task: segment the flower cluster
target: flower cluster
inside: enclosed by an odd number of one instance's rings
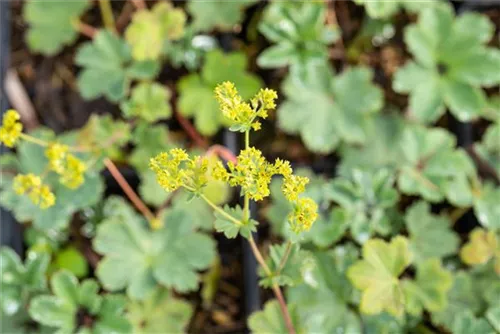
[[[239,94],[233,83],[229,82],[224,82],[215,87],[215,97],[219,103],[222,114],[227,118],[231,120],[235,124],[230,128],[239,131],[244,132],[252,128],[257,131],[261,128],[261,124],[256,117],[267,118],[268,112],[276,107],[275,100],[277,98],[277,94],[274,90],[268,89],[261,89],[250,101],[250,103],[245,102]]]
[[[85,164],[79,159],[72,154],[69,153],[69,147],[65,145],[57,143],[51,143],[46,150],[45,154],[49,161],[49,168],[53,171],[60,175],[60,182],[67,187],[71,189],[77,189],[84,181],[84,174],[86,170]]]
[[[0,142],[4,143],[8,147],[14,147],[15,143],[16,143],[22,132],[23,127],[21,123],[19,122],[20,118],[19,114],[14,110],[11,109],[6,111],[3,117],[2,121],[2,125],[0,129]]]
[[[205,157],[195,156],[190,158],[185,150],[176,148],[159,154],[150,160],[150,168],[155,172],[158,182],[166,191],[171,192],[183,186],[189,190],[196,192],[201,192],[202,188],[207,184],[208,178],[206,174],[208,169],[208,161]]]
[[[55,204],[55,195],[53,194],[48,186],[42,183],[42,179],[40,177],[30,173],[28,174],[21,174],[17,175],[14,179],[13,186],[14,191],[19,195],[27,194],[31,201],[38,206],[43,209],[47,208]]]
[[[314,222],[317,218],[318,214],[317,212],[318,208],[316,203],[310,198],[306,197],[304,198],[300,198],[295,201],[293,210],[287,217],[290,224],[290,228],[294,233],[298,234],[304,231],[308,231],[311,227]]]

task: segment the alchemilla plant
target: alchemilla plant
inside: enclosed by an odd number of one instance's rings
[[[17,247],[0,248],[0,333],[200,333],[249,330],[255,334],[284,333],[411,333],[500,334],[500,55],[496,9],[471,11],[474,5],[434,1],[269,1],[203,1],[171,2],[160,0],[42,2],[27,0],[15,22],[26,21],[25,41],[30,52],[52,57],[50,62],[39,63],[41,56],[18,63],[20,56],[11,57],[21,80],[35,95],[35,107],[44,124],[56,124],[53,129],[37,124],[37,118],[22,108],[4,110],[1,117],[0,204],[21,225],[24,253]],[[268,289],[260,309],[248,315],[242,309],[249,296],[239,290],[242,281]],[[81,128],[57,124],[69,99],[72,111],[92,113]],[[54,65],[49,88],[72,95],[46,99],[40,89],[48,63]],[[2,214],[2,235],[22,236],[9,230],[8,216]],[[46,100],[62,101],[52,115],[47,112]]]

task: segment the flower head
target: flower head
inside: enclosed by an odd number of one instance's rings
[[[309,183],[309,178],[301,176],[293,175],[289,175],[284,178],[282,187],[282,191],[288,201],[295,201],[299,198],[299,194],[305,191],[305,186]]]
[[[20,136],[22,132],[23,127],[21,123],[19,122],[20,118],[19,114],[15,110],[11,109],[4,113],[2,121],[2,125],[0,128],[0,142],[4,143],[8,147],[13,147]]]
[[[205,186],[208,181],[206,173],[208,169],[208,161],[206,158],[198,156],[191,158],[189,156],[184,150],[175,148],[167,152],[161,153],[150,160],[150,167],[156,174],[158,183],[167,191],[170,192],[174,191],[182,186],[198,192]]]
[[[69,147],[63,144],[55,143],[51,143],[46,150],[45,154],[49,161],[49,168],[53,171],[60,175],[60,182],[67,187],[71,189],[77,189],[84,181],[84,174],[86,170],[86,166],[80,159],[69,153]]]
[[[249,103],[245,102],[239,94],[233,83],[227,81],[218,85],[215,89],[215,97],[219,103],[222,114],[227,118],[233,121],[235,128],[242,132],[247,131],[251,128],[256,131],[261,128],[261,124],[256,117],[267,118],[268,112],[276,107],[274,100],[278,97],[275,91],[268,89],[261,89]]]
[[[50,187],[42,183],[42,181],[40,177],[30,173],[28,174],[21,174],[17,175],[14,179],[13,186],[14,191],[19,195],[27,194],[31,201],[38,206],[43,209],[47,208],[55,204],[55,195],[51,192]]]
[[[299,198],[295,203],[293,211],[289,214],[288,219],[291,229],[294,233],[298,234],[302,232],[310,230],[312,225],[317,218],[318,214],[317,212],[318,208],[317,204],[310,198]]]

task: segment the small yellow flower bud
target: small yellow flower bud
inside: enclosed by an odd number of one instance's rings
[[[60,178],[60,182],[67,187],[71,189],[75,189],[79,187],[84,181],[84,174],[86,170],[86,165],[82,161],[71,154],[66,155],[66,161],[65,168],[62,173]]]
[[[285,196],[287,200],[292,202],[298,200],[299,194],[305,191],[305,186],[308,184],[309,180],[307,177],[305,177],[294,175],[289,175],[284,178],[282,187],[282,191]]]
[[[149,223],[152,230],[157,230],[161,229],[164,225],[164,223],[161,219],[155,218],[154,217]]]
[[[45,156],[49,159],[49,168],[59,174],[64,173],[66,161],[66,156],[69,150],[68,146],[62,144],[56,143],[51,143],[48,147],[45,152]]]
[[[4,143],[8,147],[14,147],[15,144],[20,136],[22,132],[23,126],[19,121],[20,117],[16,110],[10,109],[3,114],[2,125],[0,128],[0,142]]]
[[[43,209],[47,208],[55,204],[55,196],[50,190],[49,186],[43,184],[41,178],[33,174],[29,173],[30,174],[21,174],[17,175],[14,179],[13,186],[14,191],[19,195],[27,194],[31,201],[36,205]]]
[[[288,219],[291,229],[294,233],[298,234],[302,232],[310,230],[314,222],[317,218],[318,214],[317,212],[318,208],[316,203],[310,198],[299,198],[294,206],[294,210],[289,214]]]

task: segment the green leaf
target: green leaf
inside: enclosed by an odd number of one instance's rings
[[[492,259],[494,263],[494,269],[499,276],[500,274],[500,244],[499,239],[495,232],[477,227],[469,233],[469,241],[464,245],[460,251],[460,257],[465,264],[470,265],[480,265],[485,264]]]
[[[313,260],[309,251],[301,250],[296,244],[292,244],[290,252],[287,261],[278,274],[282,262],[286,252],[287,244],[282,244],[278,245],[271,245],[269,248],[269,254],[266,262],[271,272],[270,276],[260,267],[259,272],[261,279],[259,285],[270,288],[275,284],[282,286],[293,286],[299,283],[303,280],[302,274],[307,268],[311,266]]]
[[[455,138],[446,131],[438,128],[430,129],[418,126],[408,126],[405,130],[399,145],[403,152],[403,161],[399,164],[400,172],[398,179],[398,186],[403,193],[413,195],[420,195],[426,200],[432,202],[438,202],[446,198],[453,204],[459,206],[468,206],[472,204],[472,191],[469,178],[476,177],[474,165],[469,156],[462,149],[455,149]]]
[[[169,90],[166,87],[156,83],[142,82],[133,88],[130,99],[128,101],[121,103],[121,110],[126,118],[130,118],[137,117],[151,123],[155,122],[161,119],[166,119],[170,118],[172,112],[169,102],[171,94]]]
[[[232,29],[234,25],[239,24],[243,19],[243,12],[245,8],[256,2],[256,0],[242,0],[237,2],[218,0],[212,0],[208,1],[189,1],[186,8],[193,17],[193,21],[192,24],[195,29],[201,31],[209,31],[216,29],[223,31],[227,31]]]
[[[56,268],[61,269],[66,269],[79,278],[84,277],[88,275],[88,267],[86,258],[82,255],[80,251],[74,247],[70,246],[57,252],[54,262]]]
[[[253,334],[267,334],[271,333],[276,334],[282,334],[289,333],[283,318],[278,301],[272,300],[265,303],[263,311],[254,312],[248,319],[248,326]],[[296,313],[294,305],[287,305],[292,321],[294,327],[300,334],[300,327],[297,313]]]
[[[488,309],[487,314],[486,312],[486,317],[489,323],[496,331],[496,332],[500,332],[500,306],[498,306]]]
[[[362,331],[359,317],[347,308],[347,303],[351,301],[352,288],[345,274],[347,268],[358,258],[358,252],[355,246],[350,244],[327,251],[318,251],[313,253],[315,263],[302,272],[304,279],[303,283],[288,288],[288,302],[297,305],[297,311],[300,317],[300,321],[306,333],[335,333],[340,331],[353,334]]]
[[[150,62],[132,62],[130,48],[126,43],[113,33],[106,31],[101,31],[93,38],[92,42],[85,43],[79,48],[75,57],[75,63],[83,68],[78,77],[78,84],[82,97],[86,99],[93,99],[103,95],[112,102],[117,102],[125,98],[132,79],[142,79],[153,78],[157,73],[159,69],[158,63]]]
[[[169,139],[168,128],[162,124],[163,125],[152,125],[147,122],[139,122],[135,127],[131,139],[135,146],[129,157],[128,161],[132,164],[133,167],[144,175],[150,174],[149,163],[149,159],[163,151],[166,151],[173,147],[173,143]]]
[[[409,208],[406,213],[405,220],[410,236],[410,247],[415,257],[415,261],[418,262],[432,258],[442,258],[457,253],[460,240],[451,228],[451,223],[447,217],[434,215],[430,211],[430,206],[427,202],[420,201]]]
[[[215,50],[207,53],[205,63],[200,74],[191,74],[182,78],[178,84],[178,88],[180,92],[178,103],[179,111],[184,115],[190,117],[194,117],[194,122],[197,129],[204,135],[214,135],[222,125],[231,125],[224,118],[214,97],[214,90],[217,84],[226,81],[230,81],[234,83],[243,99],[250,99],[258,90],[262,85],[261,80],[256,76],[246,71],[247,61],[245,54],[238,52],[234,52],[226,54],[219,50]],[[195,3],[205,3],[203,2],[190,2],[190,4]]]
[[[419,16],[418,22],[407,27],[405,31],[405,41],[416,62],[409,62],[396,73],[393,87],[395,91],[410,94],[410,112],[419,122],[428,123],[438,120],[443,114],[446,106],[460,121],[467,121],[479,117],[486,104],[485,95],[480,86],[492,87],[500,82],[500,75],[496,69],[500,66],[500,50],[484,45],[492,38],[493,26],[486,17],[475,13],[467,13],[455,18],[451,6],[444,2],[436,2],[437,5],[424,8]]]
[[[45,275],[49,261],[49,257],[45,254],[40,254],[30,253],[27,258],[24,265],[17,254],[9,248],[3,246],[0,250],[0,276],[1,274],[0,287],[2,294],[0,301],[1,311],[7,315],[11,316],[27,306],[28,298],[37,293],[44,291],[47,287]]]
[[[443,268],[439,259],[429,259],[425,261],[417,264],[417,272],[415,280],[403,280],[403,286],[405,297],[405,303],[408,313],[420,317],[424,309],[430,312],[435,312],[444,310],[447,306],[447,292],[452,287],[453,279],[451,273]]]
[[[36,321],[42,324],[53,327],[57,327],[68,332],[72,331],[74,327],[73,322],[74,314],[74,310],[72,305],[61,303],[56,297],[43,295],[35,297],[30,304],[29,311],[31,317]]]
[[[278,110],[278,124],[281,129],[290,134],[300,134],[304,143],[310,150],[320,153],[332,153],[341,140],[350,143],[364,143],[366,139],[365,134],[366,124],[373,113],[378,112],[382,105],[382,95],[380,89],[371,83],[373,73],[369,69],[361,67],[349,69],[339,76],[334,78],[330,67],[325,64],[311,64],[308,69],[306,78],[300,78],[292,73],[283,84],[284,93],[287,99]],[[315,106],[314,117],[310,117],[309,108],[311,104]]]
[[[450,330],[455,322],[455,320],[462,311],[467,310],[474,314],[478,312],[481,306],[481,301],[477,293],[475,284],[469,274],[463,271],[459,271],[454,277],[452,286],[447,295],[447,304],[446,308],[438,312],[432,312],[432,323],[442,326],[446,326]]]
[[[500,122],[495,123],[497,124],[493,124],[488,127],[483,137],[481,142],[474,145],[474,149],[483,160],[495,171],[497,175],[500,175]],[[497,110],[500,110],[500,108],[493,107]]]
[[[237,224],[233,221],[229,220],[226,216],[217,211],[213,211],[216,218],[214,225],[216,232],[223,232],[226,237],[230,239],[236,238],[237,235],[240,234],[245,238],[249,238],[251,233],[256,231],[257,229],[258,222],[251,219],[246,222],[243,222],[243,218],[244,214],[242,208],[239,206],[232,208],[227,205],[222,208],[227,214],[241,222],[241,224]]]
[[[266,8],[262,19],[259,23],[258,28],[263,35],[268,39],[276,43],[262,52],[257,59],[258,65],[264,68],[275,68],[289,65],[302,67],[309,62],[314,62],[326,60],[328,55],[328,51],[327,46],[336,40],[340,35],[336,27],[324,23],[326,19],[326,7],[325,3],[319,2],[273,2]]]
[[[361,312],[368,314],[377,314],[385,310],[392,315],[399,317],[404,313],[404,297],[403,290],[398,278],[401,274],[411,262],[411,255],[407,239],[398,235],[388,243],[379,239],[372,239],[366,242],[363,246],[363,260],[359,260],[349,268],[347,275],[354,286],[363,292],[360,307]]]
[[[198,276],[196,271],[205,269],[209,266],[215,255],[215,246],[213,240],[205,234],[195,232],[191,217],[181,210],[172,210],[167,212],[164,217],[165,226],[161,230],[150,231],[141,217],[134,213],[116,216],[112,214],[117,210],[130,212],[130,208],[121,199],[112,197],[106,202],[108,217],[98,228],[97,235],[93,242],[94,249],[105,257],[97,267],[97,276],[107,290],[112,291],[127,289],[127,293],[131,298],[143,300],[159,283],[182,292],[194,290],[198,285]]]
[[[48,56],[53,55],[61,51],[63,47],[72,44],[78,38],[78,33],[75,27],[81,15],[90,7],[90,2],[86,0],[76,0],[68,3],[58,2],[44,2],[32,0],[27,2],[23,9],[23,16],[30,26],[27,31],[26,38],[29,48],[34,51],[40,52]]]
[[[143,9],[137,12],[133,15],[131,24],[127,28],[125,32],[125,38],[132,48],[132,55],[134,59],[139,61],[150,60],[157,60],[162,50],[163,43],[169,39],[177,39],[182,37],[186,16],[184,12],[180,9],[174,9],[170,3],[166,2],[160,2],[154,5],[152,10]]]
[[[193,313],[193,307],[187,302],[172,296],[167,290],[158,288],[146,298],[143,302],[131,301],[128,306],[128,318],[132,324],[133,328],[133,333],[141,334],[158,333],[164,332],[167,333],[181,333],[185,332]]]
[[[171,195],[164,190],[159,184],[157,180],[156,175],[152,170],[146,170],[140,174],[141,182],[139,186],[139,192],[140,198],[150,205],[157,207],[159,207],[164,204],[168,200]],[[137,149],[137,153],[142,152]],[[154,155],[150,155],[149,157],[156,156]],[[145,163],[144,159],[141,163]]]
[[[496,187],[490,183],[486,183],[478,194],[474,198],[474,212],[480,224],[486,228],[493,230],[500,230],[500,206],[498,206],[500,199],[500,187]]]
[[[496,332],[486,319],[481,318],[477,318],[469,311],[464,311],[459,314],[456,318],[453,325],[452,330],[453,334],[468,334],[472,333],[477,334],[493,334]]]

